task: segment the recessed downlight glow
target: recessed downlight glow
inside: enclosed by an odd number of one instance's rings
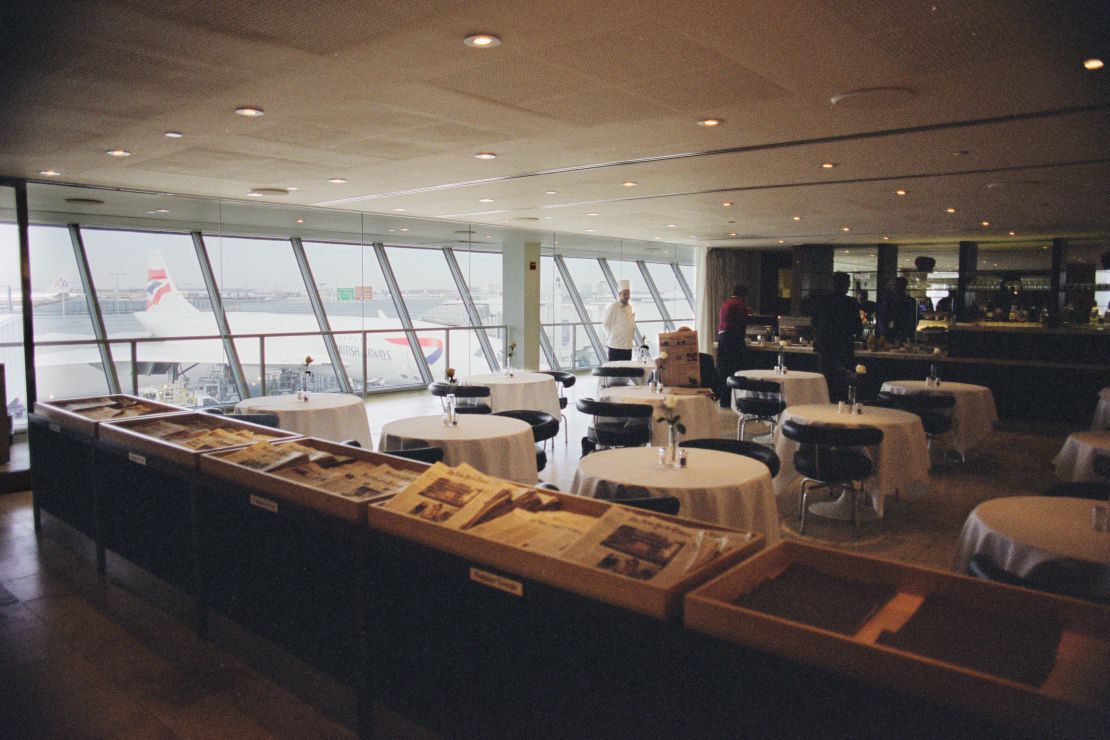
[[[241,106],[235,109],[235,114],[244,117],[260,117],[264,115],[264,111],[260,107],[254,106]]]
[[[881,238],[885,241],[889,240],[889,236],[884,236]]]
[[[299,190],[299,188],[295,186],[289,186],[285,188],[288,192],[294,192]]]
[[[778,240],[779,245],[780,244],[784,244],[785,243],[784,240]]]
[[[545,195],[556,195],[558,191],[550,190],[549,191],[545,191]]]
[[[730,201],[726,201],[721,204],[724,207],[731,207],[735,204],[734,203]]]
[[[399,229],[399,231],[404,232],[408,232],[409,230],[409,228],[405,227],[403,227]]]
[[[479,202],[484,203],[492,203],[494,199],[490,198],[481,198],[480,197]]]
[[[956,209],[952,207],[945,208],[945,212],[949,214],[952,214],[956,212]]]
[[[162,214],[170,213],[170,210],[165,208],[160,208],[155,210],[155,213]]]
[[[633,181],[626,181],[622,183],[623,187],[629,188],[633,187],[637,187],[638,183]]]
[[[60,172],[53,169],[46,169],[48,170],[43,170],[39,172],[40,175],[50,177],[56,177],[61,175]]]
[[[601,215],[597,212],[589,212],[585,215],[590,216],[598,216]]]
[[[793,216],[792,215],[792,220],[796,222],[797,222],[801,220],[801,217],[797,215]]]
[[[407,210],[404,208],[393,208],[392,210],[395,212],[404,212]]]
[[[491,152],[480,152],[476,154],[475,153],[474,158],[482,160],[490,160],[495,159],[497,155]]]
[[[729,235],[731,237],[735,237],[738,235],[737,232],[730,232]]]
[[[852,229],[850,227],[846,226],[841,228],[842,232],[848,232]]]
[[[164,137],[174,139],[179,139],[184,137],[184,133],[174,130],[164,132]]]
[[[836,167],[838,163],[832,162],[824,162],[819,165],[820,168],[825,169],[832,169]]]
[[[678,226],[675,224],[667,224],[667,228],[675,228]]]
[[[718,118],[706,118],[697,121],[697,125],[704,127],[715,127],[721,125],[725,120]]]
[[[302,218],[297,218],[299,219],[296,219],[295,223],[300,224],[304,224],[305,222],[306,221]]]
[[[109,156],[121,158],[131,156],[131,152],[127,150],[119,148],[114,148],[116,149],[107,150],[106,153]]]
[[[1083,67],[1090,71],[1098,70],[1104,68],[1104,61],[1098,58],[1088,58],[1083,61]]]
[[[500,38],[492,34],[484,33],[476,33],[468,35],[464,38],[463,43],[472,48],[484,49],[493,48],[500,46],[502,42]]]
[[[981,221],[981,226],[985,227],[989,227],[991,225],[989,221],[985,220]]]
[[[899,189],[895,191],[895,195],[898,196],[903,196],[907,195],[907,191],[906,191],[902,189]]]
[[[262,193],[255,191],[251,191],[247,193],[246,194],[247,197],[259,198],[263,197],[263,193]]]
[[[593,233],[597,230],[593,229],[586,229],[585,231],[588,233]]]
[[[1016,232],[1014,231],[1010,231],[1008,232],[1009,236],[1016,236]]]
[[[336,178],[330,178],[327,182],[334,184],[343,184],[347,182],[347,180],[343,178],[334,177]]]

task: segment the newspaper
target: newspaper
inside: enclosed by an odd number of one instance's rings
[[[664,587],[672,585],[683,577],[750,539],[751,534],[726,532],[689,527],[663,518],[614,505],[572,546],[562,555],[565,560]]]
[[[528,490],[487,476],[465,463],[455,468],[436,462],[400,493],[385,504],[385,508],[450,528],[476,525],[512,497],[514,489]]]
[[[535,512],[522,508],[514,508],[504,515],[485,522],[468,530],[471,534],[518,548],[554,557],[558,557],[598,521],[596,517],[557,510],[546,510]]]

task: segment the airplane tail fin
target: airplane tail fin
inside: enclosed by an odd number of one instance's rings
[[[178,291],[166,265],[162,253],[158,250],[151,250],[148,254],[148,281],[146,289],[146,310],[167,313],[197,313],[198,309],[188,302]]]

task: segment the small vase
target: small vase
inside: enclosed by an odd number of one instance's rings
[[[674,424],[668,426],[668,436],[667,459],[667,463],[672,466],[678,466],[679,462],[679,455],[678,432]]]
[[[852,406],[856,405],[857,395],[857,391],[855,383],[851,383],[848,387],[848,403]]]

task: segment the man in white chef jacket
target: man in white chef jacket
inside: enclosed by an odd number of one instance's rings
[[[630,304],[630,281],[622,278],[619,282],[618,300],[609,305],[604,315],[603,324],[607,337],[608,361],[631,360],[634,340],[635,323],[634,319],[635,313]]]

